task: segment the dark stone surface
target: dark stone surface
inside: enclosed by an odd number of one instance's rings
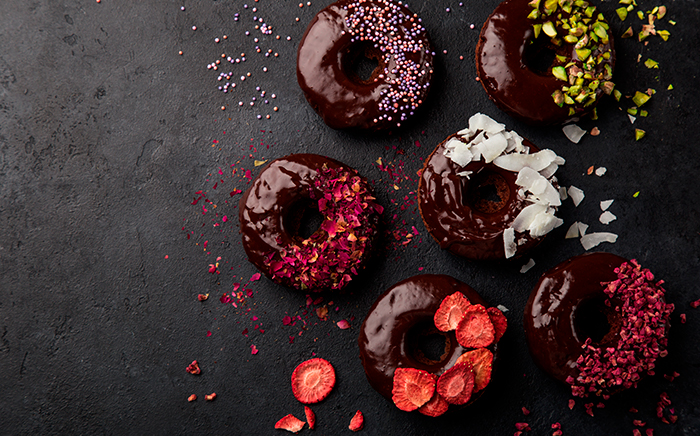
[[[688,304],[700,297],[700,216],[697,83],[700,12],[696,1],[667,1],[672,27],[665,18],[658,26],[672,32],[667,43],[653,36],[646,47],[632,39],[617,40],[618,60],[615,81],[626,96],[650,86],[658,91],[648,104],[650,116],[632,125],[612,99],[599,106],[600,120],[580,122],[584,128],[600,127],[601,134],[574,145],[556,128],[533,128],[514,121],[495,108],[475,79],[473,56],[479,28],[498,1],[459,3],[441,0],[410,5],[421,16],[437,50],[436,81],[427,105],[403,132],[380,136],[330,130],[306,103],[295,79],[295,47],[313,15],[326,1],[299,8],[297,2],[244,1],[22,1],[0,0],[0,362],[0,424],[3,434],[278,434],[273,423],[290,412],[302,419],[304,407],[293,398],[289,381],[294,366],[315,354],[332,362],[337,372],[337,387],[325,401],[315,406],[319,434],[344,433],[357,408],[365,412],[365,434],[513,434],[516,422],[528,422],[536,434],[551,434],[551,423],[560,422],[566,435],[632,434],[634,419],[640,419],[658,435],[688,435],[700,433],[700,353],[697,342],[700,312]],[[305,313],[306,296],[262,280],[247,285],[254,294],[237,307],[219,302],[220,296],[256,273],[242,253],[236,219],[223,223],[221,216],[236,217],[237,196],[227,203],[229,192],[246,184],[229,166],[257,171],[252,161],[270,159],[294,152],[316,152],[344,161],[375,182],[379,201],[387,208],[387,231],[416,228],[420,234],[407,246],[394,243],[378,256],[376,264],[343,295],[324,295],[324,304],[333,301],[327,322]],[[601,245],[599,249],[639,260],[666,281],[669,301],[676,303],[669,356],[660,362],[657,376],[646,379],[637,390],[617,395],[589,418],[580,399],[573,411],[567,408],[568,389],[535,367],[525,344],[521,318],[528,295],[541,273],[583,250],[577,241],[562,239],[569,224],[577,220],[620,235],[616,244]],[[503,264],[469,262],[441,251],[426,233],[411,200],[423,158],[448,135],[464,127],[470,114],[481,110],[544,148],[552,148],[568,161],[559,171],[561,184],[582,187],[587,197],[577,209],[567,201],[560,214],[566,221],[532,255],[538,264],[526,275],[518,272],[527,259]],[[449,274],[471,285],[493,304],[507,305],[510,326],[502,347],[504,357],[489,391],[473,407],[436,420],[400,411],[369,387],[359,361],[356,341],[361,321],[376,297],[392,284],[420,272]],[[250,71],[253,75],[227,95],[217,91],[216,73],[205,68],[229,50],[236,58],[244,51],[248,60],[231,68],[236,78]],[[668,392],[679,421],[665,425],[655,415],[660,393]],[[618,37],[631,22],[637,31],[641,23],[632,13],[623,24],[614,16],[615,2],[600,4]],[[406,178],[394,182],[374,164],[380,156],[384,163],[404,163]],[[616,199],[610,210],[619,218],[606,227],[598,222],[600,200]],[[249,107],[257,85],[278,98]],[[253,15],[274,27],[269,37],[254,29]],[[638,54],[659,61],[660,69],[649,70],[636,61]],[[204,373],[193,377],[183,369],[196,358]],[[603,177],[585,175],[591,164],[609,169]],[[284,315],[301,315],[295,326],[283,326]],[[204,189],[213,203],[191,204]],[[645,139],[635,143],[633,126],[648,131]],[[207,273],[220,256],[220,275]],[[352,328],[342,331],[334,323],[348,319]],[[675,371],[681,374],[673,383],[661,376]],[[202,400],[211,391],[219,395],[213,403]],[[197,293],[211,293],[208,301],[197,302]],[[195,403],[186,402],[192,392],[200,397]],[[280,56],[262,56],[270,48]],[[255,53],[256,36],[263,53]],[[656,4],[643,2],[643,11]]]

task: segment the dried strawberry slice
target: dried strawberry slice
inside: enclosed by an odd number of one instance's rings
[[[456,338],[460,345],[467,348],[478,348],[485,347],[493,343],[495,331],[494,327],[485,308],[481,305],[472,305],[467,308],[464,316],[460,322],[456,330]]]
[[[349,429],[355,432],[359,431],[363,428],[364,420],[362,412],[358,410],[351,420],[349,427]]]
[[[409,412],[417,409],[429,401],[434,393],[436,384],[436,376],[426,371],[413,368],[396,368],[393,378],[392,400],[399,409]]]
[[[459,405],[467,403],[471,397],[474,385],[474,374],[470,365],[466,363],[461,363],[455,365],[443,373],[437,381],[437,392],[449,403]]]
[[[307,407],[309,406],[304,406],[305,410],[305,414],[309,429],[314,429],[315,425],[315,415],[311,408]]]
[[[326,359],[314,358],[299,364],[293,372],[291,380],[293,393],[296,399],[305,404],[309,404],[316,403],[324,399],[329,395],[333,388],[336,380],[334,368]]]
[[[275,429],[281,429],[289,431],[293,433],[297,433],[302,429],[306,422],[300,420],[291,414],[289,414],[279,420],[275,425]]]
[[[443,414],[447,411],[449,407],[449,403],[442,398],[436,390],[431,399],[417,410],[426,416],[437,417]]]
[[[483,389],[487,386],[491,379],[493,357],[493,353],[489,350],[485,348],[479,348],[467,352],[460,356],[456,362],[456,364],[465,363],[471,365],[475,378],[474,393]]]
[[[460,292],[456,292],[443,300],[434,316],[434,321],[437,328],[441,331],[446,332],[456,329],[470,303],[466,296]]]
[[[494,342],[498,342],[501,338],[505,332],[507,328],[507,319],[500,309],[494,307],[490,307],[486,310],[494,327],[495,332],[494,337]]]

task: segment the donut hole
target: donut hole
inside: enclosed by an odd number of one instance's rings
[[[599,344],[607,342],[614,336],[618,327],[614,320],[615,311],[610,307],[605,304],[606,299],[603,295],[599,297],[593,297],[583,301],[578,305],[573,314],[573,325],[578,339],[582,342],[590,338],[594,344]]]
[[[496,213],[505,207],[511,195],[510,188],[506,180],[498,173],[486,170],[472,175],[470,180],[464,179],[468,185],[467,190],[463,189],[463,202],[479,212],[486,213]]]
[[[382,53],[378,48],[374,47],[374,42],[366,41],[354,45],[349,49],[343,59],[343,69],[348,78],[355,83],[366,84],[372,83],[374,79],[383,69]]]
[[[445,360],[451,348],[451,341],[449,336],[444,332],[439,331],[435,326],[432,318],[417,324],[408,331],[406,339],[407,349],[407,354],[416,360],[425,364],[430,365],[437,364]]]
[[[557,54],[548,37],[543,37],[541,36],[526,46],[523,53],[523,62],[528,69],[538,75],[543,76],[549,76],[551,68],[555,60]]]
[[[292,205],[284,218],[284,226],[292,237],[298,238],[303,240],[309,238],[318,231],[325,218],[319,211],[317,202],[308,199],[304,199],[296,202]]]

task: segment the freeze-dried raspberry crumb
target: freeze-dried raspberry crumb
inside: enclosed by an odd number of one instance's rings
[[[196,375],[197,375],[201,374],[201,370],[196,359],[191,364],[187,366],[186,371],[191,374]]]
[[[355,432],[362,430],[364,424],[364,420],[362,412],[358,410],[353,417],[349,425],[349,429]]]

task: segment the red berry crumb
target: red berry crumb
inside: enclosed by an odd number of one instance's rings
[[[309,429],[314,429],[316,420],[315,415],[311,408],[307,406],[305,406],[305,414]]]
[[[289,414],[279,420],[275,425],[275,429],[281,429],[289,431],[293,433],[297,433],[302,429],[306,422],[300,420],[291,414]]]
[[[355,432],[359,431],[363,428],[364,422],[363,414],[359,409],[355,414],[351,420],[349,427],[349,429]]]
[[[291,380],[293,393],[296,399],[305,404],[311,404],[319,402],[326,398],[332,390],[336,380],[334,368],[326,359],[314,358],[299,364],[293,372]]]
[[[195,394],[193,394],[188,397],[188,402],[192,402],[196,400],[197,399],[197,395]]]
[[[426,371],[413,368],[396,368],[393,379],[392,399],[395,405],[401,410],[409,412],[417,409],[429,401],[435,391],[436,381],[436,377],[432,374]]]
[[[201,374],[201,370],[198,364],[197,360],[194,360],[186,369],[187,372],[194,375],[197,375]]]
[[[466,310],[471,304],[467,297],[460,292],[456,292],[443,300],[434,316],[434,321],[437,328],[441,331],[445,332],[455,330],[463,317]]]
[[[212,394],[205,395],[205,400],[208,401],[213,401],[217,396],[217,394],[215,393],[210,393]]]

